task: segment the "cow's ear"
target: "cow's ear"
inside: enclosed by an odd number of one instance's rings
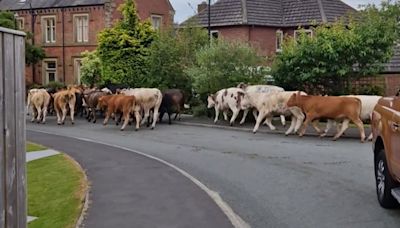
[[[238,91],[238,96],[244,96],[246,94],[242,91]]]

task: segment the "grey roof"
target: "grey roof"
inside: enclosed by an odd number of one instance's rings
[[[325,22],[332,22],[349,12],[356,12],[353,8],[339,0],[218,0],[215,4],[211,5],[211,26],[219,26],[242,25],[252,25],[286,27],[295,27],[299,26],[310,25],[314,22],[318,23]],[[208,9],[205,9],[183,23],[184,24],[193,20],[203,26],[207,26],[208,20]]]
[[[77,6],[96,5],[100,5],[104,4],[106,0],[31,0],[32,7],[32,8],[36,9],[51,8],[55,8],[68,7]],[[25,3],[20,3],[19,4],[20,0],[1,0],[0,3],[0,9],[3,10],[14,10],[29,9],[29,2],[30,0],[26,0]]]
[[[394,49],[394,54],[392,58],[389,62],[383,66],[385,67],[384,70],[385,73],[400,73],[400,44],[398,44]]]

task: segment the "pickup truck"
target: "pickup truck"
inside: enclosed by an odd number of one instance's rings
[[[400,205],[400,96],[395,96],[393,97],[385,97],[379,100],[378,104],[375,107],[372,116],[371,126],[373,133],[373,145],[375,172],[376,190],[379,203],[384,208],[398,208]]]

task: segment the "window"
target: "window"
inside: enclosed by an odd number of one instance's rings
[[[81,84],[81,60],[80,58],[76,58],[75,60],[74,58],[74,67],[75,81],[77,84]]]
[[[313,36],[313,31],[311,29],[307,29],[305,30],[295,30],[294,33],[294,38],[297,40],[300,36],[300,34],[304,32],[305,34],[311,37]]]
[[[42,31],[44,43],[55,43],[56,41],[56,30],[55,32],[56,26],[56,17],[54,16],[45,16],[43,17],[42,18]]]
[[[75,41],[78,42],[88,42],[89,38],[89,31],[88,16],[87,14],[85,15],[74,15],[74,25]]]
[[[211,31],[211,38],[214,39],[218,39],[219,37],[219,32],[215,30],[213,31]]]
[[[151,18],[151,22],[154,29],[159,30],[161,26],[162,22],[162,16],[154,15],[152,15]]]
[[[57,78],[57,63],[56,59],[47,59],[43,60],[43,68],[44,84],[48,84],[50,82],[58,81]]]
[[[276,52],[280,52],[282,51],[283,37],[283,31],[279,30],[276,33]]]
[[[24,19],[25,18],[21,17],[16,19],[17,27],[19,30],[23,30],[24,28]]]

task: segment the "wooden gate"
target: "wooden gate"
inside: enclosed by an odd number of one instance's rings
[[[25,147],[25,84],[25,40],[24,42],[25,33],[0,27],[0,132],[1,130],[0,144],[0,228],[25,228],[27,215],[26,190],[26,171],[25,164],[26,160]]]

